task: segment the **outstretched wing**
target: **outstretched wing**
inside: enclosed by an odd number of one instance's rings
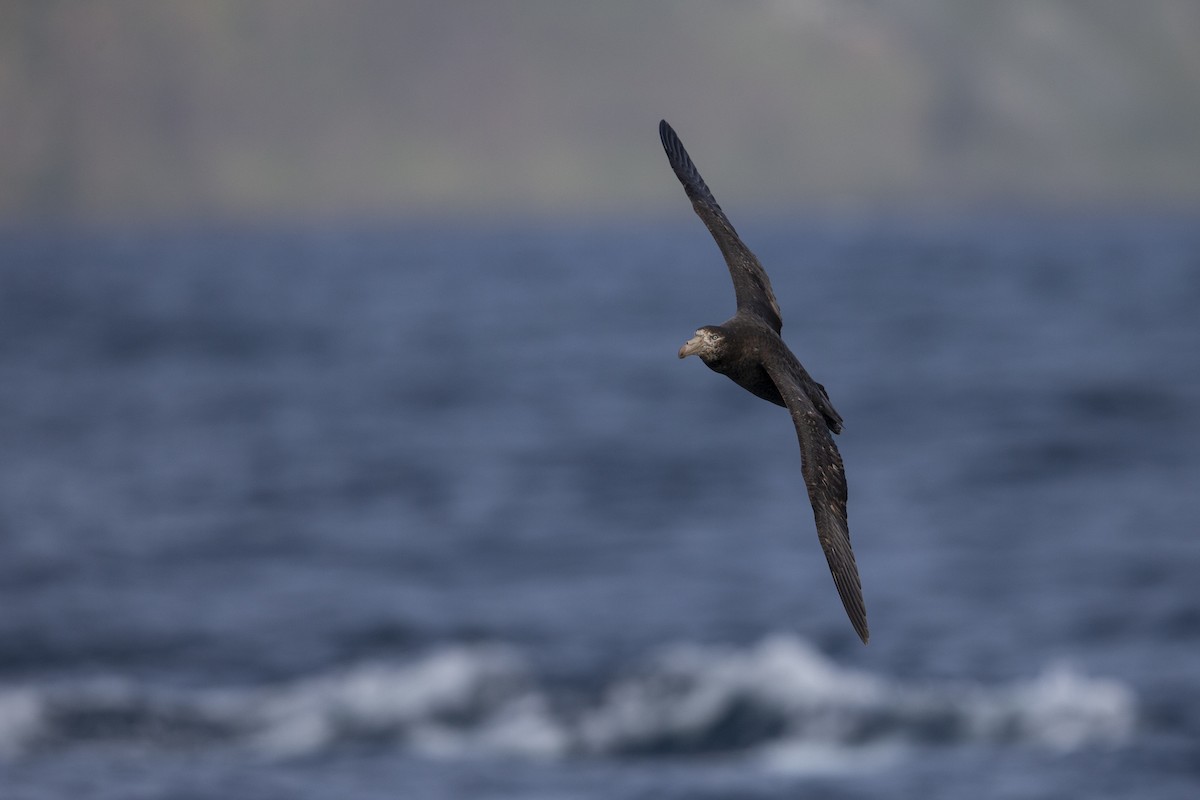
[[[827,419],[814,403],[804,386],[807,375],[789,352],[767,354],[762,363],[782,396],[793,420],[799,443],[802,461],[802,472],[812,507],[818,535],[841,600],[854,628],[864,643],[868,642],[869,634],[859,575],[850,540],[847,522],[847,488],[842,459],[835,445]]]
[[[677,135],[666,121],[662,120],[659,127],[660,137],[673,170],[682,184],[697,214],[712,234],[726,261],[734,284],[738,310],[751,313],[762,319],[778,333],[782,325],[780,310],[767,275],[756,257],[742,241],[713,196]]]

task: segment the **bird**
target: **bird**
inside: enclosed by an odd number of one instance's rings
[[[843,461],[832,436],[842,432],[843,420],[834,407],[824,386],[813,379],[781,338],[782,315],[770,282],[759,260],[744,243],[714,197],[673,128],[663,119],[659,126],[660,139],[671,166],[697,214],[712,235],[727,264],[735,290],[736,314],[720,325],[704,325],[677,351],[680,360],[695,354],[713,371],[724,375],[755,396],[788,409],[798,439],[802,465],[801,471],[813,511],[816,530],[838,593],[853,628],[865,645],[870,638],[858,569],[851,545],[847,520],[847,489]]]

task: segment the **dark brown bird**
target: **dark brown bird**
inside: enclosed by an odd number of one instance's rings
[[[781,313],[766,272],[752,252],[747,248],[714,198],[674,130],[664,119],[658,127],[664,150],[695,211],[714,238],[727,263],[734,284],[737,308],[735,315],[720,325],[701,326],[679,351],[680,359],[696,354],[711,370],[723,374],[756,396],[789,409],[799,441],[803,475],[814,514],[818,537],[846,612],[857,634],[866,644],[869,634],[859,576],[849,537],[846,508],[847,492],[843,463],[832,436],[842,431],[842,418],[834,408],[823,385],[813,380],[781,338]]]

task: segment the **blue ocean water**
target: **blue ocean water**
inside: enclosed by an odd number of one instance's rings
[[[691,218],[662,225],[199,228],[149,231],[6,231],[0,235],[0,798],[788,798],[1196,798],[1200,787],[1200,227],[1194,219],[817,220],[742,227],[771,274],[784,314],[784,336],[847,420],[840,444],[850,485],[850,520],[873,636],[861,647],[843,613],[815,538],[789,417],[675,351],[698,325],[721,322],[733,309],[729,279],[708,234]]]

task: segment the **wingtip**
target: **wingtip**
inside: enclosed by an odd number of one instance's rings
[[[869,642],[870,634],[865,606],[863,599],[856,569],[851,561],[852,574],[849,580],[843,575],[838,572],[834,572],[834,582],[848,618],[854,630],[865,646]]]
[[[694,190],[694,185],[703,183],[678,135],[669,123],[665,119],[660,121],[659,130],[661,143],[670,163],[678,178],[690,192]]]
[[[670,150],[672,140],[678,138],[673,129],[667,121],[664,119],[659,122],[659,129],[660,139],[665,149]]]
[[[858,597],[857,608],[853,610],[847,608],[849,618],[853,628],[864,645],[868,644],[870,635],[865,609],[862,603],[861,593]]]

